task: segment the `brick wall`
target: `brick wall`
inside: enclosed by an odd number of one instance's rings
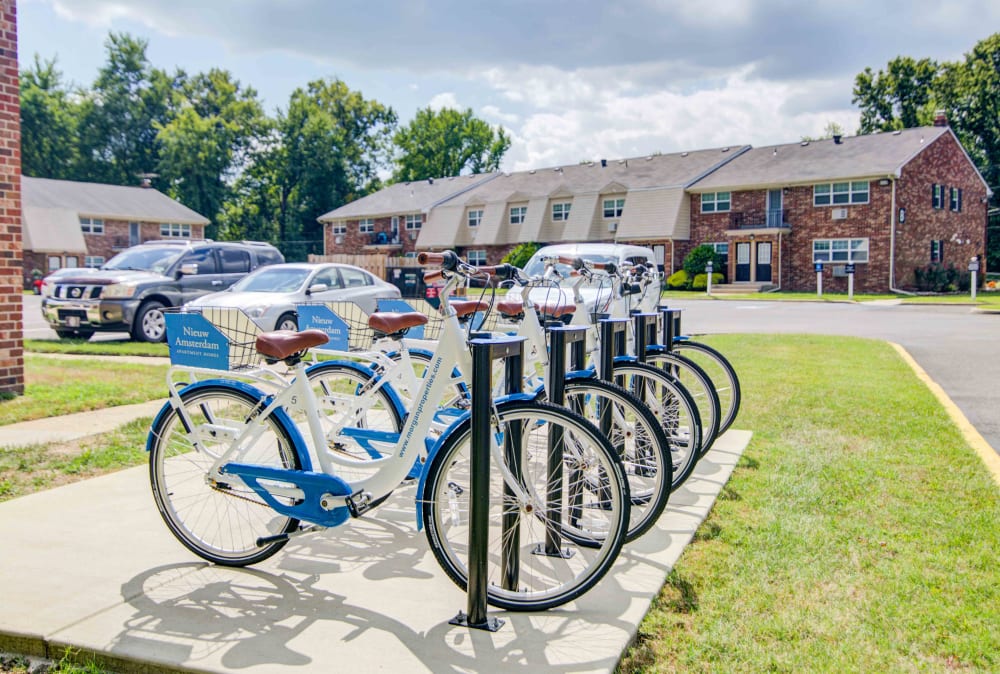
[[[391,256],[402,255],[416,250],[416,241],[410,239],[410,232],[413,231],[419,234],[419,230],[405,230],[405,215],[398,216],[399,240],[399,245],[364,248],[373,244],[374,237],[383,232],[390,241],[393,237],[391,222],[392,218],[388,216],[374,219],[374,232],[361,232],[358,219],[349,220],[342,226],[346,230],[341,234],[334,234],[334,224],[324,224],[324,254],[359,254],[383,252]],[[338,244],[337,238],[342,238]]]
[[[19,78],[17,56],[16,0],[0,0],[0,392],[19,394],[24,392],[22,289],[22,248],[20,174]]]

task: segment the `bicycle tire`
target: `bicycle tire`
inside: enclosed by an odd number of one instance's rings
[[[514,401],[497,405],[492,434],[505,440],[519,437],[522,450],[503,455],[502,462],[516,471],[514,457],[520,459],[520,482],[528,498],[517,500],[504,480],[494,452],[490,453],[489,519],[487,577],[487,602],[496,607],[514,611],[541,611],[574,600],[595,585],[612,566],[619,553],[628,528],[629,514],[628,487],[621,459],[593,425],[567,409],[542,402]],[[449,433],[428,464],[421,504],[427,539],[435,557],[448,576],[464,590],[467,584],[468,518],[470,501],[469,470],[471,455],[471,419],[467,419]],[[554,456],[553,491],[558,484],[560,493],[549,492],[549,455],[547,446],[550,429],[563,456]],[[606,489],[592,489],[595,481]],[[517,561],[509,562],[516,550]]]
[[[648,355],[645,362],[659,368],[682,384],[697,404],[702,425],[702,438],[698,456],[704,456],[711,447],[718,435],[721,416],[721,406],[714,382],[697,363],[679,354],[671,352],[661,352]]]
[[[741,405],[741,384],[735,369],[727,358],[715,348],[700,342],[684,339],[675,341],[672,346],[673,350],[683,352],[686,357],[698,363],[706,372],[715,384],[720,403],[721,414],[719,431],[720,435],[730,428],[737,416]]]
[[[149,462],[151,487],[156,505],[168,528],[180,542],[197,555],[211,562],[226,566],[245,566],[265,560],[280,550],[288,540],[278,540],[261,545],[256,544],[259,537],[294,532],[300,520],[279,514],[261,500],[253,490],[239,482],[210,484],[205,478],[215,459],[228,448],[227,442],[218,431],[225,426],[239,431],[261,410],[261,400],[245,390],[219,383],[181,392],[180,398],[194,426],[187,430],[185,419],[173,407],[158,416],[151,429]],[[241,461],[287,469],[302,469],[288,431],[280,421],[269,415],[261,421],[260,435],[241,457]],[[220,454],[209,456],[194,447],[194,436],[209,453],[216,449]]]
[[[630,520],[625,542],[631,542],[648,531],[657,521],[667,504],[672,487],[672,461],[669,442],[656,416],[634,395],[614,384],[593,378],[572,380],[565,383],[565,405],[598,427],[622,458],[630,493]],[[607,408],[607,420],[602,423],[602,413]]]
[[[685,482],[692,472],[699,457],[702,434],[700,416],[697,405],[683,386],[660,369],[646,363],[615,363],[614,370],[615,382],[638,397],[656,416],[670,443],[672,462],[672,490],[676,489]]]

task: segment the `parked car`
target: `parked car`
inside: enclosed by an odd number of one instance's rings
[[[523,271],[528,275],[541,275],[545,269],[544,258],[557,256],[578,257],[597,263],[613,263],[619,266],[639,264],[655,265],[655,254],[650,248],[635,245],[602,243],[570,243],[546,246],[538,250],[529,260]],[[559,284],[559,288],[537,288],[532,290],[530,296],[536,304],[573,305],[572,287],[579,279],[569,276],[572,269],[569,265],[561,264],[556,267],[563,277]],[[581,294],[589,311],[593,311],[596,305],[606,303],[610,296],[611,289],[608,283],[596,281],[592,283],[585,283],[581,288]],[[515,288],[507,297],[519,296],[521,289]]]
[[[97,273],[57,281],[51,294],[42,298],[42,315],[60,337],[88,338],[96,332],[128,331],[136,341],[159,342],[165,339],[164,308],[179,306],[197,297],[226,288],[259,267],[284,262],[282,254],[270,244],[259,242],[216,242],[209,240],[179,240],[148,241],[123,251],[104,264]]]
[[[90,275],[99,272],[99,268],[89,267],[66,267],[54,271],[39,280],[36,286],[36,293],[45,296],[52,296],[56,283],[63,282],[70,278],[75,278]]]
[[[240,308],[264,330],[297,330],[296,304],[312,302],[353,301],[367,313],[374,313],[379,299],[398,299],[402,296],[398,287],[376,277],[364,269],[344,264],[322,263],[286,263],[270,266],[253,272],[227,290],[200,297],[188,303],[190,307],[208,306]]]

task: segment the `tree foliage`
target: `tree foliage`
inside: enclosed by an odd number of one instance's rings
[[[890,61],[885,70],[880,70],[876,73],[869,67],[856,76],[852,102],[861,107],[861,122],[860,133],[865,134],[881,131],[888,131],[924,125],[932,121],[934,96],[932,86],[939,72],[939,64],[927,58],[916,60],[910,57],[899,56]]]
[[[682,266],[689,276],[693,277],[698,274],[704,274],[706,270],[706,265],[710,260],[713,264],[713,270],[718,271],[722,269],[722,258],[715,250],[713,246],[708,244],[703,244],[694,248],[685,258]]]
[[[507,263],[519,268],[523,269],[532,256],[541,248],[540,244],[533,242],[526,242],[516,246],[502,258],[502,263]]]
[[[73,93],[64,82],[54,60],[43,62],[36,56],[32,65],[20,74],[21,149],[22,172],[28,176],[75,180],[79,162],[79,150],[77,140],[78,103],[73,100]]]
[[[486,122],[473,116],[471,108],[462,111],[446,108],[437,111],[427,108],[418,110],[414,119],[395,134],[394,141],[401,154],[397,158],[393,179],[398,182],[460,175],[464,173],[480,173],[498,170],[503,157],[509,148],[511,140],[502,127],[495,130]]]

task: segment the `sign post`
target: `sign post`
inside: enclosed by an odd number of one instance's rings
[[[848,276],[848,283],[849,299],[853,301],[854,289],[854,284],[855,264],[846,264],[845,267],[845,271]]]
[[[713,267],[713,263],[711,260],[706,263],[707,285],[707,294],[710,295],[712,294],[712,283]]]
[[[817,276],[817,296],[822,298],[823,286],[823,262],[817,262],[814,266]]]
[[[968,268],[971,275],[970,283],[971,291],[971,298],[974,302],[976,300],[977,286],[977,273],[979,270],[979,260],[977,255],[971,258]]]

